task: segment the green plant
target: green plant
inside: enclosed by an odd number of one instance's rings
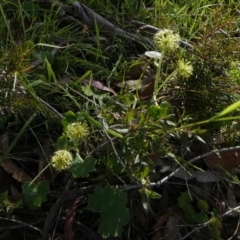
[[[80,1],[114,24],[117,29],[123,29],[122,34],[111,32],[107,33],[95,23],[91,26],[71,13],[71,9],[75,9],[77,2],[71,1],[62,5],[58,2],[52,4],[41,1],[13,0],[5,0],[0,3],[0,78],[0,129],[9,133],[10,145],[0,150],[3,154],[0,161],[7,161],[10,157],[25,171],[32,174],[33,182],[22,184],[23,203],[20,207],[40,208],[48,216],[56,216],[52,212],[55,208],[62,220],[70,203],[81,190],[81,195],[88,195],[88,202],[70,208],[71,220],[75,215],[80,218],[75,227],[82,226],[81,231],[73,229],[68,230],[77,234],[76,239],[87,238],[83,234],[96,231],[95,222],[99,222],[98,231],[103,238],[119,237],[135,239],[138,234],[153,238],[152,233],[136,216],[135,206],[147,216],[150,223],[155,222],[156,215],[152,216],[153,211],[161,219],[156,206],[165,187],[167,169],[171,169],[171,175],[178,166],[186,170],[197,167],[188,162],[187,154],[192,154],[192,144],[197,138],[202,141],[202,135],[209,135],[219,131],[224,132],[226,145],[233,146],[239,142],[239,92],[237,91],[239,82],[239,48],[237,31],[239,19],[238,2],[234,0],[226,1],[211,1],[207,0],[193,1],[155,0],[129,1]],[[183,193],[178,200],[188,223],[205,225],[206,221],[214,239],[220,239],[221,221],[211,211],[209,204],[204,200],[191,199],[187,193]],[[20,205],[10,202],[10,194],[4,193],[0,201],[2,212],[11,214]],[[25,146],[35,149],[30,158],[14,155],[17,148]],[[63,233],[61,226],[56,223],[56,230],[45,230],[51,221],[47,218],[42,231],[54,238],[54,233]],[[61,191],[66,201],[59,208],[54,193]],[[70,186],[65,181],[70,171],[74,183]],[[47,179],[40,183],[36,180],[40,176]],[[154,27],[159,27],[159,31],[153,35]],[[47,196],[50,191],[54,194],[48,200]],[[124,230],[125,226],[129,228],[129,236]],[[87,212],[87,220],[80,222],[84,217]],[[139,22],[130,22],[133,18]],[[142,83],[149,79],[147,85]],[[162,188],[154,188],[162,184]]]
[[[96,187],[93,194],[88,195],[89,202],[87,208],[94,212],[102,212],[100,217],[98,230],[103,238],[114,237],[118,237],[122,236],[123,226],[129,223],[130,215],[129,210],[125,207],[128,201],[127,194],[121,191],[115,189],[114,187],[107,184],[104,188],[100,187]]]
[[[29,207],[33,209],[38,208],[42,205],[43,202],[47,201],[47,194],[49,194],[50,190],[48,181],[44,180],[41,181],[41,182],[37,184],[35,183],[27,183],[23,184],[22,189],[23,195],[24,193],[24,198],[25,202]]]
[[[184,212],[184,217],[187,221],[188,223],[193,224],[197,223],[199,224],[203,224],[208,223],[208,231],[210,236],[215,240],[219,240],[221,239],[220,235],[221,231],[221,220],[217,217],[214,208],[210,213],[209,210],[209,206],[206,200],[200,199],[197,203],[198,211],[194,206],[194,201],[193,197],[188,193],[190,192],[183,192],[179,198],[178,197],[178,202],[179,206]]]
[[[221,231],[220,232],[222,225],[221,220],[219,218],[215,217],[213,217],[212,219],[211,217],[210,223],[208,227],[209,227],[209,230],[210,236],[213,238],[211,239],[218,240],[222,239],[220,235]]]
[[[7,116],[3,114],[1,114],[0,117],[0,128],[1,130],[4,126],[4,125],[7,121]]]
[[[0,212],[4,212],[8,218],[11,215],[15,208],[16,209],[17,209],[21,207],[22,203],[22,201],[21,200],[15,201],[10,201],[8,197],[8,191],[5,191],[5,192],[1,194],[0,199]]]
[[[86,139],[90,132],[88,125],[84,121],[88,120],[92,128],[104,128],[105,134],[119,137],[120,141],[122,138],[126,147],[131,144],[133,147],[125,152],[127,159],[123,162],[117,158],[114,160],[111,157],[111,166],[104,158],[100,160],[100,164],[104,164],[109,170],[109,182],[116,174],[120,178],[124,173],[128,173],[130,177],[141,183],[143,187],[140,191],[143,207],[148,211],[150,210],[151,200],[160,198],[160,195],[146,188],[149,183],[149,176],[153,166],[147,154],[145,156],[145,150],[141,153],[133,148],[137,143],[130,143],[131,136],[137,137],[134,141],[145,141],[143,135],[145,132],[145,138],[150,137],[152,144],[155,137],[157,141],[158,125],[160,120],[165,120],[170,122],[166,125],[166,129],[169,129],[171,125],[170,118],[172,112],[171,107],[166,101],[159,106],[154,105],[149,107],[146,114],[141,116],[141,122],[137,123],[140,137],[136,136],[136,131],[130,129],[126,138],[117,133],[118,129],[111,129],[105,125],[98,122],[85,113],[79,113],[67,112],[62,120],[63,128],[63,134],[57,141],[56,146],[59,150],[52,156],[52,166],[59,171],[65,169],[71,172],[75,178],[84,177],[88,177],[95,167],[96,159],[89,155],[84,157],[80,156],[82,141]],[[121,236],[122,230],[122,226],[128,223],[129,219],[129,215],[127,209],[125,211],[125,205],[128,201],[127,194],[123,192],[116,191],[113,186],[107,185],[103,190],[100,186],[96,188],[93,195],[89,195],[89,208],[93,211],[100,211],[103,206],[104,210],[100,218],[99,231],[104,238],[112,236]],[[146,136],[148,127],[151,131],[152,136]],[[130,122],[134,119],[128,117],[126,123]],[[61,160],[64,158],[69,158],[69,161]],[[56,168],[58,161],[61,167]],[[109,152],[111,155],[115,152],[113,147],[113,152]],[[108,202],[110,206],[105,209]],[[115,215],[113,215],[113,207],[115,210]],[[143,148],[150,149],[147,145]],[[117,164],[114,167],[114,162],[115,160]],[[131,117],[138,118],[138,115]],[[140,162],[137,158],[141,158]],[[166,124],[162,122],[163,126]],[[153,132],[155,128],[156,133]],[[153,125],[154,121],[156,126]],[[143,162],[144,157],[146,160]],[[114,220],[115,218],[119,221]]]

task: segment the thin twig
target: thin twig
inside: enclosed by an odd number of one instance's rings
[[[61,49],[58,47],[62,47],[66,45],[66,47],[68,47],[73,44],[77,42],[77,40],[73,39],[69,39],[71,40],[64,40],[57,45],[56,44],[56,48],[53,48],[52,52],[51,50],[51,56],[54,57]],[[44,60],[42,58],[41,60],[37,60],[31,63],[27,70],[29,71],[35,69],[40,66],[44,64]]]
[[[56,115],[61,119],[63,119],[63,115],[61,114],[54,108],[42,99],[38,97],[39,101],[41,102],[49,109]]]
[[[213,154],[216,153],[230,151],[240,149],[240,146],[236,146],[234,147],[224,148],[217,150],[213,150],[209,152],[196,157],[190,160],[189,163],[192,163],[203,158]],[[155,186],[159,186],[161,185],[173,176],[179,171],[183,168],[180,167],[178,168],[170,174],[161,180],[155,183],[150,183],[151,188],[152,187]]]
[[[42,230],[31,225],[24,222],[19,221],[15,219],[1,217],[0,218],[2,220],[10,221],[15,223],[19,223],[21,225],[19,227],[23,226],[27,227],[26,226],[31,228],[37,231],[42,234]],[[0,228],[1,230],[3,229],[1,228]]]
[[[104,123],[104,119],[102,119],[102,124],[103,130],[108,139],[113,150],[118,162],[120,163],[125,170],[131,179],[131,175],[128,171],[126,167],[126,166],[121,159],[118,154],[111,138],[108,133]]]
[[[186,239],[186,238],[196,231],[200,230],[208,225],[211,221],[211,219],[206,222],[195,228],[190,232],[182,238],[180,239],[182,240]],[[227,215],[233,211],[236,211],[240,209],[240,206],[238,206],[236,207],[232,209],[231,209],[223,214],[218,218],[220,218],[225,217],[223,216]]]
[[[107,141],[108,142],[105,142],[88,154],[90,155],[94,155],[104,149],[107,149],[105,148],[111,144],[111,142],[114,142],[120,139],[116,137],[115,137],[113,138],[112,139]]]
[[[203,158],[213,154],[223,152],[236,150],[240,149],[240,146],[237,146],[233,147],[224,148],[217,150],[213,150],[207,153],[205,153],[190,160],[189,163],[192,163]],[[164,183],[172,177],[179,171],[183,168],[179,167],[174,171],[164,178],[157,182],[150,183],[148,186],[151,187],[158,187]],[[120,186],[121,190],[129,190],[135,188],[139,188],[143,186],[139,184],[134,184],[136,185],[132,185]]]
[[[56,217],[61,206],[67,193],[72,185],[74,181],[74,178],[71,176],[68,181],[62,193],[62,194],[54,204],[51,209],[49,214],[44,224],[43,229],[43,233],[42,240],[44,240],[48,239],[48,233],[55,222],[56,221]]]

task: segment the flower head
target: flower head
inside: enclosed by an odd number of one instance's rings
[[[168,51],[172,51],[176,50],[179,46],[178,41],[179,43],[180,37],[178,34],[174,34],[172,30],[167,29],[163,29],[156,33],[154,39],[157,47],[159,51],[163,51],[161,50]]]
[[[198,204],[197,204],[199,209],[203,212],[207,212],[209,210],[209,206],[208,202],[202,199],[201,198],[198,202]]]
[[[71,164],[73,159],[71,153],[69,151],[65,150],[57,150],[52,157],[51,161],[54,168],[59,171],[67,169]]]
[[[177,69],[179,76],[183,77],[184,78],[188,78],[192,75],[193,71],[193,68],[190,62],[186,62],[183,60],[179,60],[178,63],[178,69]]]
[[[75,122],[77,123],[72,123],[68,125],[66,130],[65,131],[66,134],[69,139],[73,142],[78,142],[84,139],[89,133],[89,129],[86,123],[84,122]]]

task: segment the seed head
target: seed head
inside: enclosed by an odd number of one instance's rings
[[[179,75],[180,76],[184,78],[188,78],[192,75],[193,71],[193,68],[190,62],[186,62],[183,60],[179,60],[178,62],[178,66],[177,70]]]
[[[176,50],[179,46],[178,41],[179,43],[180,37],[178,34],[174,34],[172,30],[166,29],[162,29],[164,30],[161,30],[155,34],[154,40],[159,51],[172,51]]]
[[[66,134],[69,139],[73,142],[78,142],[83,140],[89,133],[89,129],[86,123],[84,122],[75,122],[77,123],[72,123],[68,125],[66,130],[65,131]]]
[[[65,150],[57,150],[52,157],[51,161],[54,168],[59,171],[67,169],[71,164],[73,159],[71,153],[69,151]]]

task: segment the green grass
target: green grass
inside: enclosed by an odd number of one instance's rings
[[[161,170],[166,167],[192,169],[204,171],[208,169],[205,163],[195,166],[188,162],[193,157],[201,154],[202,149],[196,149],[196,141],[217,134],[223,134],[226,140],[219,146],[211,146],[206,143],[207,148],[235,147],[239,141],[238,119],[240,115],[238,106],[240,74],[239,66],[239,1],[173,1],[153,0],[95,1],[80,1],[85,5],[131,35],[103,33],[97,26],[93,30],[72,16],[67,18],[61,8],[42,1],[4,0],[0,4],[0,130],[3,135],[8,133],[9,140],[1,149],[1,160],[6,162],[12,159],[16,165],[34,181],[36,185],[26,183],[10,173],[17,192],[26,194],[12,201],[14,192],[3,192],[9,188],[7,181],[1,192],[0,215],[4,218],[16,214],[23,223],[31,224],[50,234],[52,240],[65,233],[61,222],[55,222],[56,229],[47,224],[56,215],[63,219],[81,192],[84,197],[76,213],[76,226],[84,226],[81,231],[76,227],[76,239],[83,238],[90,230],[95,236],[111,236],[115,239],[114,232],[126,239],[135,239],[140,234],[151,240],[156,234],[150,226],[156,223],[155,219],[161,217],[161,212],[157,206],[162,203],[160,197],[167,188],[163,183],[159,188],[148,188],[151,184],[155,186],[167,175]],[[161,60],[151,59],[143,54],[147,51],[159,51],[154,42],[154,34],[144,31],[131,24],[130,20],[136,20],[161,29],[170,29],[179,34],[182,40],[189,43],[194,47],[192,51],[180,48],[173,52],[162,51]],[[122,206],[118,206],[118,216],[114,216],[121,221],[120,226],[111,225],[103,215],[111,214],[99,204],[102,214],[100,218],[95,212],[93,198],[89,209],[88,194],[93,192],[95,185],[99,185],[94,194],[99,196],[99,202],[116,199],[114,206],[124,196]],[[59,149],[69,150],[73,157],[74,165],[65,171],[58,172],[51,165],[51,156]],[[74,122],[87,123],[89,134],[76,143],[69,140],[66,129]],[[188,78],[180,77],[177,64],[182,58],[193,66],[193,74]],[[39,224],[34,224],[37,218],[33,213],[22,217],[21,212],[35,206],[44,217]],[[194,210],[194,214],[184,210],[186,219],[192,219],[199,215],[197,208],[198,197],[194,196],[195,202],[188,203]],[[170,203],[176,203],[180,194],[189,190],[186,182],[182,182],[177,196],[168,195]],[[204,212],[204,218],[210,225],[211,219],[219,217],[211,205],[212,212]],[[65,199],[62,205],[56,205],[59,191]],[[209,235],[214,239],[219,239],[219,224],[214,235]],[[31,236],[31,227],[25,228],[27,239]],[[143,220],[139,220],[136,214],[136,207],[143,216]],[[183,236],[192,230],[182,227],[181,231]],[[15,238],[22,232],[18,229],[11,232]],[[25,146],[31,152],[30,157],[22,150]],[[149,78],[153,84],[141,88]],[[143,224],[144,218],[148,219],[149,228]],[[67,183],[67,179],[72,174],[76,177]],[[34,232],[34,237],[39,239],[41,234]],[[220,193],[222,186],[217,186]],[[193,219],[192,224],[199,223]],[[18,151],[23,152],[20,158]],[[41,171],[49,165],[46,171]],[[212,197],[218,200],[216,194]],[[184,221],[178,224],[184,226]]]

